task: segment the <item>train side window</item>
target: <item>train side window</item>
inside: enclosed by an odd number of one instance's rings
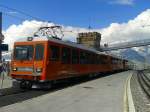
[[[111,59],[112,64],[114,64],[114,58]]]
[[[60,48],[57,46],[55,46],[51,45],[50,48],[51,51],[50,60],[57,61],[59,60],[59,56]]]
[[[98,60],[97,62],[97,54],[95,54],[94,57],[94,64],[97,64]]]
[[[103,55],[102,56],[101,54],[100,59],[101,64],[107,64],[107,56]]]
[[[117,59],[116,58],[112,58],[112,64],[117,64]]]
[[[95,63],[94,59],[94,55],[95,54],[91,53],[90,58],[90,64],[94,64]]]
[[[96,60],[97,62],[96,58],[96,54],[92,54],[92,61],[91,59],[92,63],[92,64],[96,64]]]
[[[98,59],[98,64],[101,64],[101,58],[99,54]]]
[[[91,64],[91,62],[90,53],[87,53],[87,64]]]
[[[88,53],[86,51],[84,54],[84,64],[88,64]]]
[[[99,55],[97,53],[96,58],[96,64],[99,64]]]
[[[85,64],[86,62],[86,53],[82,51],[80,53],[80,64]]]
[[[108,60],[108,56],[105,55],[104,58],[105,56],[105,63],[104,61],[105,64],[109,63]]]
[[[72,64],[78,64],[79,62],[79,54],[78,50],[74,49],[72,49]]]
[[[64,48],[66,47],[62,48],[62,58],[61,59],[63,64],[69,64],[70,62],[71,56],[71,52],[69,48]]]

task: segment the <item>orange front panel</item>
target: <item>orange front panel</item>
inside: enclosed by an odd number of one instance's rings
[[[13,54],[13,59],[11,63],[11,75],[12,77],[18,79],[16,78],[27,79],[34,80],[36,79],[45,80],[46,63],[47,55],[47,40],[46,42],[44,41],[41,42],[41,41],[34,42],[31,41],[27,42],[16,42],[14,46],[19,46],[32,45],[34,48],[33,55],[33,59],[31,60],[15,60],[15,58]],[[37,44],[41,44],[44,45],[44,55],[43,60],[35,60],[35,47]],[[37,68],[41,68],[42,70],[42,71],[39,76],[34,76],[36,75],[35,72]],[[17,70],[15,71],[12,69],[16,68]],[[39,78],[34,78],[37,77]]]

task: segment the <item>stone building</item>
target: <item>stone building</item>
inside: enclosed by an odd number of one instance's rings
[[[97,32],[89,32],[85,33],[79,33],[77,38],[77,42],[78,44],[82,44],[86,46],[87,47],[91,47],[97,49],[99,49],[100,48],[101,34]]]

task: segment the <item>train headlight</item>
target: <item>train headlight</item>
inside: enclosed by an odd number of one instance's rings
[[[39,73],[43,72],[42,71],[42,68],[36,68],[36,72]]]
[[[32,41],[33,39],[33,37],[28,37],[27,39],[28,41]]]
[[[17,71],[17,68],[15,67],[11,70],[16,71]]]

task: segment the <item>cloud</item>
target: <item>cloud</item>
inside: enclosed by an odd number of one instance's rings
[[[21,24],[20,25],[16,25],[14,24],[9,27],[9,28],[4,31],[3,32],[3,33],[5,37],[4,42],[9,44],[10,46],[11,49],[12,47],[14,42],[17,40],[21,39],[25,37],[33,36],[33,34],[40,28],[38,27],[45,26],[45,24],[48,24],[46,23],[33,20],[31,21],[25,20],[27,21],[25,21]],[[49,25],[54,25],[51,23],[49,23]]]
[[[25,21],[21,24],[20,25],[16,25],[14,24],[9,27],[9,28],[4,31],[3,32],[3,33],[5,37],[4,42],[9,44],[10,46],[11,49],[13,47],[13,43],[17,40],[24,39],[22,38],[33,36],[35,32],[37,32],[40,27],[45,26],[51,26],[55,25],[54,23],[50,23],[42,22],[34,20],[30,21],[27,20]],[[85,32],[88,30],[84,28],[73,27],[69,26],[65,26],[61,25],[62,27],[63,32],[64,30],[64,33],[65,37],[64,35],[63,40],[67,40],[74,41],[75,43],[77,35],[80,32]]]
[[[150,39],[150,25],[149,27],[150,23],[150,9],[147,9],[147,10],[143,12],[133,19],[128,21],[127,23],[120,23],[122,24],[116,23],[111,23],[109,27],[101,29],[102,30],[98,30],[102,33],[103,38],[102,39],[103,42],[110,43],[117,43],[124,42],[133,41],[137,40]]]
[[[133,5],[135,0],[114,0],[108,3],[113,4],[128,5]]]
[[[148,9],[146,10],[133,19],[128,21],[127,23],[111,23],[108,27],[100,29],[93,29],[93,31],[96,31],[101,33],[102,35],[102,44],[106,43],[113,44],[117,43],[133,41],[146,39],[150,39],[150,9]],[[33,20],[31,21],[24,21],[22,24],[18,25],[12,25],[7,29],[4,31],[3,32],[5,36],[5,38],[4,42],[9,44],[11,48],[12,48],[14,41],[15,41],[24,37],[31,36],[33,36],[34,32],[36,32],[37,31],[39,27],[47,25],[52,26],[50,25],[54,25],[54,23],[49,23],[49,24],[42,22]],[[84,28],[68,26],[64,26],[62,25],[64,33],[64,35],[65,35],[63,39],[65,40],[76,41],[77,34],[80,32],[85,32],[89,31],[88,29]]]

